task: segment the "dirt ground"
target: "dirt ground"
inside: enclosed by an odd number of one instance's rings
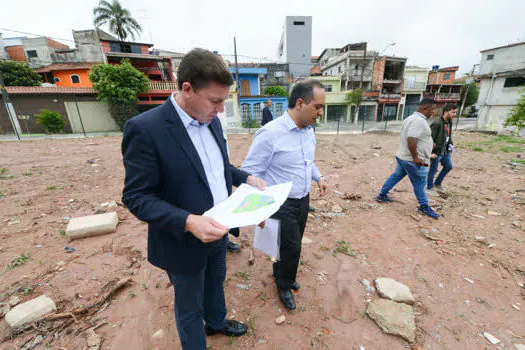
[[[385,334],[365,313],[367,302],[379,296],[367,294],[361,280],[389,276],[409,286],[416,299],[417,345],[422,349],[513,349],[513,344],[525,343],[525,289],[519,286],[525,279],[525,167],[510,164],[510,160],[521,161],[525,154],[525,141],[471,133],[457,133],[454,169],[445,180],[450,195],[447,199],[437,198],[433,203],[442,216],[438,221],[417,215],[415,199],[407,178],[393,191],[394,203],[381,205],[372,200],[386,178],[394,169],[398,138],[397,134],[318,135],[316,162],[332,188],[326,198],[319,198],[317,188],[312,189],[312,203],[317,209],[310,217],[305,235],[312,242],[304,244],[298,278],[302,288],[296,295],[297,310],[290,313],[281,307],[271,275],[271,263],[263,253],[257,252],[254,266],[248,264],[253,228],[243,229],[238,242],[244,247],[239,254],[228,254],[228,271],[225,286],[229,317],[246,322],[250,328],[248,336],[232,339],[221,336],[208,337],[212,349],[360,349],[407,349],[411,346],[401,338]],[[87,315],[37,323],[30,329],[12,337],[4,319],[0,320],[0,349],[18,349],[40,334],[46,338],[35,348],[66,349],[87,349],[87,329],[94,326],[102,341],[101,349],[180,349],[173,313],[173,291],[164,272],[146,262],[146,225],[135,218],[123,207],[101,209],[101,203],[121,200],[123,170],[119,137],[68,140],[48,140],[0,143],[0,202],[0,302],[6,302],[9,296],[18,296],[23,302],[45,293],[56,301],[59,313],[68,313],[77,308],[95,305]],[[69,218],[90,215],[104,210],[119,212],[120,223],[116,233],[69,242],[63,234]],[[233,164],[240,166],[251,141],[251,135],[232,135],[229,140]],[[133,280],[125,288],[101,304],[96,303],[113,282],[127,277]],[[484,330],[502,341],[493,346],[480,335]],[[283,313],[287,318],[284,324],[276,326],[275,319]],[[344,193],[358,195],[347,200],[340,196]],[[77,250],[71,253],[64,251],[67,245]],[[348,255],[337,251],[344,247]]]

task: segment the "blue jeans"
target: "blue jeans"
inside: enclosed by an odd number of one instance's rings
[[[452,160],[450,152],[431,160],[430,168],[428,174],[427,189],[433,189],[434,185],[441,186],[442,183],[445,177],[453,168]],[[439,174],[434,183],[434,177],[438,169],[439,163],[441,163],[443,168]]]
[[[407,175],[408,175],[413,187],[414,193],[418,201],[419,205],[428,205],[428,199],[425,190],[425,185],[427,181],[427,177],[428,171],[427,167],[421,166],[417,166],[414,162],[402,160],[396,157],[397,165],[395,172],[391,174],[384,184],[380,191],[380,195],[387,195],[390,190]]]
[[[223,283],[226,275],[226,252],[225,245],[221,244],[220,246],[212,249],[209,254],[204,268],[195,275],[178,275],[167,272],[175,290],[175,317],[180,340],[183,350],[206,350],[206,340],[205,329],[203,321],[211,328],[217,330],[222,329],[225,325],[226,308]]]

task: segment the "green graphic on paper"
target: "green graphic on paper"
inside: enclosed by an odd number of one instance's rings
[[[255,194],[249,194],[242,202],[233,212],[235,214],[239,214],[248,212],[252,212],[269,205],[276,201],[272,197],[263,195]]]

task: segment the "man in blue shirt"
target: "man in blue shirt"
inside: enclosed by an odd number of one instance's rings
[[[289,100],[289,109],[283,116],[268,124],[256,132],[254,140],[241,169],[263,179],[269,185],[274,185],[292,181],[292,188],[288,198],[277,213],[272,218],[280,220],[280,260],[273,265],[274,276],[278,289],[279,297],[284,306],[291,310],[297,308],[291,289],[297,290],[301,287],[296,280],[297,270],[300,258],[301,248],[301,242],[308,218],[309,196],[312,180],[317,181],[322,196],[327,193],[327,184],[323,181],[320,172],[314,163],[316,141],[312,126],[319,117],[323,115],[325,103],[325,92],[322,84],[316,80],[305,80],[296,84],[291,93]]]

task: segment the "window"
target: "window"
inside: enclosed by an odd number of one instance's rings
[[[275,71],[274,73],[274,77],[276,78],[285,77],[285,72],[283,71]]]
[[[54,80],[56,83],[60,82],[61,81],[59,77],[55,77]]]
[[[276,103],[275,108],[275,112],[277,117],[282,115],[283,111],[283,103]]]
[[[141,46],[139,45],[131,45],[131,52],[135,54],[141,54],[142,52]]]
[[[355,66],[356,71],[357,70],[359,69],[359,65],[357,63]]]
[[[341,73],[342,69],[342,67],[340,66],[338,66],[338,73]]]
[[[443,77],[444,80],[449,80],[451,75],[452,74],[446,73],[448,74],[444,74]]]
[[[35,50],[30,50],[26,51],[26,52],[28,59],[35,58],[39,57],[38,56],[37,51]]]
[[[299,25],[304,26],[305,24],[305,22],[303,21],[294,21],[293,24],[299,26]]]
[[[494,59],[494,55],[493,54],[489,54],[488,56],[487,54],[487,60],[493,60]]]
[[[80,77],[78,75],[74,74],[70,76],[72,84],[79,84],[80,82]]]
[[[525,85],[525,77],[511,77],[505,79],[504,87],[517,87]]]
[[[325,92],[332,92],[332,85],[324,85],[324,88]]]
[[[131,47],[131,45],[127,44],[120,44],[120,52],[125,53],[130,53],[132,52]]]

